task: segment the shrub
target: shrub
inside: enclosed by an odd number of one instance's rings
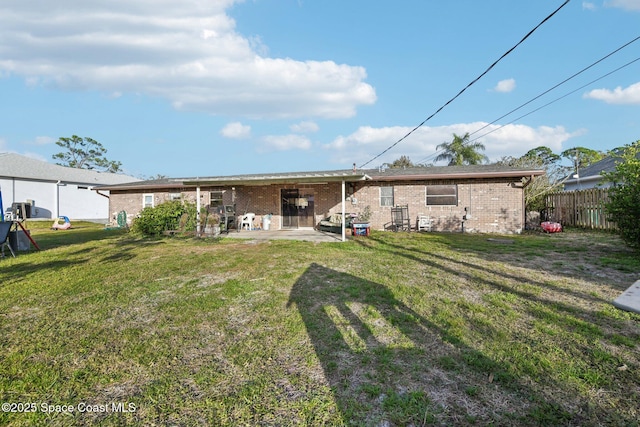
[[[157,206],[144,208],[139,215],[133,222],[131,230],[136,233],[151,236],[159,235],[168,230],[180,230],[182,231],[195,230],[196,222],[196,208],[195,204],[181,201],[168,201]]]
[[[617,163],[615,170],[602,175],[614,184],[609,188],[609,201],[605,204],[605,208],[611,220],[616,223],[619,234],[625,242],[636,249],[640,250],[640,228],[637,221],[640,217],[640,140],[625,146],[621,154],[621,161]]]

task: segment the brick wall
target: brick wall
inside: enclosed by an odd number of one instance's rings
[[[524,227],[523,190],[513,185],[511,180],[469,180],[455,182],[451,181],[420,181],[409,184],[405,182],[386,182],[382,185],[393,185],[394,205],[408,205],[409,214],[414,228],[418,215],[428,215],[433,221],[433,231],[462,231],[462,219],[465,214],[465,207],[470,218],[463,223],[466,232],[500,233],[520,233]],[[391,206],[380,206],[380,182],[357,183],[350,201],[348,201],[347,212],[361,212],[368,204],[372,213],[370,222],[373,229],[383,229],[385,224],[391,222]],[[426,206],[426,186],[430,185],[457,184],[458,194],[458,206]],[[356,203],[352,203],[355,197]]]
[[[418,181],[409,184],[405,182],[360,182],[346,185],[345,212],[350,213],[360,213],[369,205],[371,212],[370,222],[373,229],[383,229],[391,220],[391,206],[380,206],[380,185],[393,185],[394,205],[407,205],[413,227],[419,214],[433,218],[433,231],[461,231],[466,206],[470,218],[463,223],[466,232],[501,233],[519,233],[524,227],[523,190],[513,185],[513,180],[474,180],[462,181]],[[211,191],[223,191],[223,204],[236,204],[237,215],[250,211],[256,214],[256,225],[261,223],[263,215],[272,214],[271,229],[280,229],[282,224],[281,209],[281,189],[298,189],[301,196],[313,197],[314,206],[313,215],[310,220],[314,226],[331,213],[341,213],[341,183],[318,184],[239,186],[235,188],[209,187],[201,188],[201,207],[209,205]],[[195,202],[196,190],[191,188],[143,191],[112,191],[110,197],[110,211],[113,219],[119,211],[126,210],[129,221],[143,209],[143,194],[153,194],[154,206],[179,195],[185,200]],[[457,206],[426,206],[426,185],[457,184],[458,202]]]
[[[313,215],[310,225],[315,226],[323,219],[332,213],[340,211],[341,185],[338,183],[330,183],[326,184],[272,185],[237,187],[236,192],[237,196],[236,207],[239,213],[248,212],[254,212],[257,216],[256,220],[259,224],[263,215],[272,214],[272,228],[277,229],[281,228],[282,222],[281,191],[284,189],[298,189],[300,196],[308,196],[312,197],[314,206]]]
[[[175,198],[188,201],[192,203],[196,203],[196,190],[192,188],[174,188],[165,190],[155,189],[151,189],[147,191],[131,190],[120,191],[116,190],[110,192],[110,210],[111,222],[114,223],[118,212],[123,211],[127,212],[127,220],[129,224],[143,209],[143,201],[145,195],[152,195],[153,199],[153,206],[157,206],[162,203],[169,201]],[[209,204],[210,189],[201,190],[201,203],[203,207]],[[231,193],[227,196],[231,201]]]

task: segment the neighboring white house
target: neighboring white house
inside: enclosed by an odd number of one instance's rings
[[[580,170],[564,182],[564,191],[570,191],[583,190],[593,188],[606,188],[611,186],[611,183],[603,179],[603,173],[613,171],[616,166],[616,162],[622,160],[618,157],[609,156],[595,163]]]
[[[26,202],[32,205],[31,212],[32,218],[56,218],[61,215],[77,220],[105,221],[109,220],[109,206],[108,191],[98,192],[93,190],[93,186],[119,184],[137,181],[140,179],[126,175],[66,167],[12,153],[0,153],[0,188],[4,209],[11,207],[12,203]]]
[[[591,165],[579,170],[568,179],[564,182],[564,191],[570,191],[583,190],[593,188],[607,188],[613,184],[603,178],[603,173],[615,171],[617,163],[621,162],[622,158],[618,156],[609,156]],[[638,157],[640,160],[640,153]]]

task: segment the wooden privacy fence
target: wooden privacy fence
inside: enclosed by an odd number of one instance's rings
[[[594,188],[590,189],[550,194],[546,198],[546,204],[549,214],[550,220],[559,222],[566,226],[571,226],[594,229],[604,229],[611,230],[616,228],[615,223],[608,220],[605,210],[604,205],[608,200],[608,189],[604,188]]]

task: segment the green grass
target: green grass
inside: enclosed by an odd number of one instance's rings
[[[0,261],[0,402],[36,403],[35,413],[0,412],[0,425],[294,425],[298,426],[441,425],[638,425],[640,393],[640,315],[615,309],[610,303],[640,276],[640,258],[610,234],[577,232],[494,237],[489,235],[380,233],[342,243],[317,244],[292,241],[255,242],[188,238],[142,239],[119,230],[104,230],[99,225],[75,222],[72,230],[52,231],[44,224],[31,223],[32,235],[43,249]],[[75,412],[42,411],[50,405],[74,405]]]

